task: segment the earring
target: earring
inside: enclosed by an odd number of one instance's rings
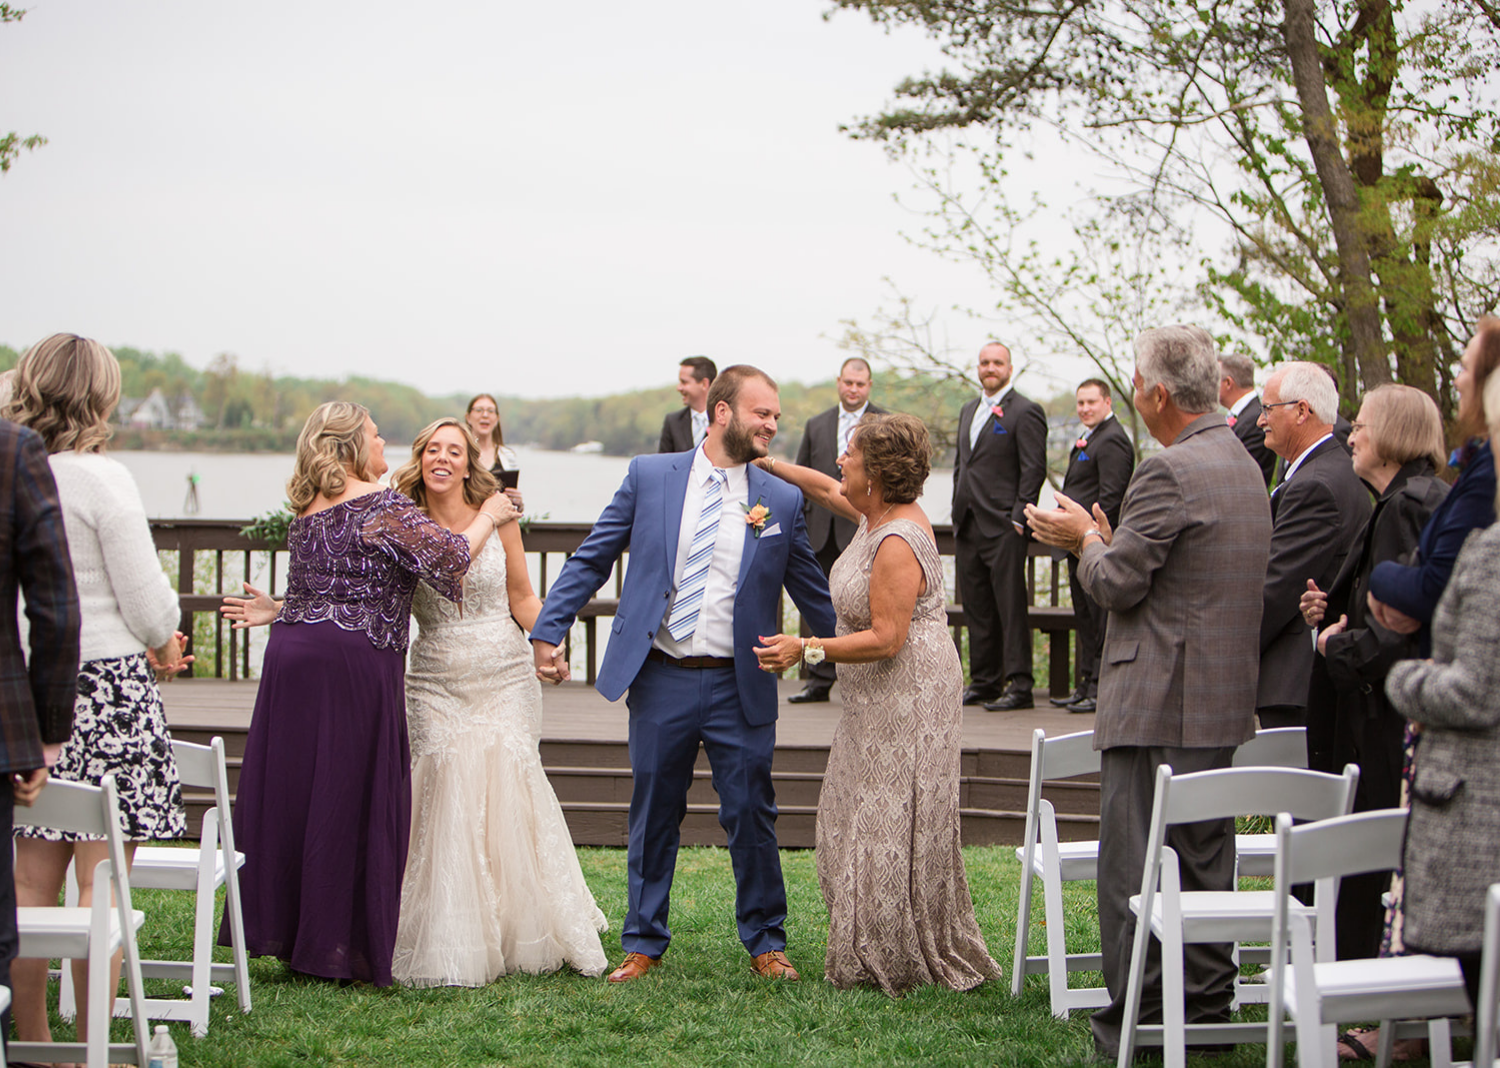
[[[867,497],[871,496],[872,490],[872,484],[867,483]]]

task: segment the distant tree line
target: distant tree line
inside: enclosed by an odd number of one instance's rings
[[[111,444],[116,448],[171,448],[198,451],[291,451],[305,418],[321,402],[338,399],[356,401],[370,408],[384,437],[395,443],[410,442],[421,428],[440,416],[461,415],[469,396],[487,388],[478,381],[472,390],[435,398],[407,385],[356,375],[340,380],[300,378],[246,370],[234,355],[217,355],[205,370],[193,367],[176,353],[157,354],[124,346],[112,348],[122,367],[122,396],[142,399],[158,388],[168,400],[190,395],[205,415],[206,424],[198,430],[161,430],[119,426]],[[505,438],[508,442],[559,451],[597,440],[607,455],[626,456],[656,451],[664,416],[682,405],[675,391],[664,381],[662,387],[593,398],[529,399],[497,394]],[[919,374],[880,372],[875,375],[871,397],[880,406],[917,415],[929,424],[940,459],[951,452],[958,410],[976,388],[960,380]],[[839,403],[831,375],[829,381],[811,386],[793,382],[779,383],[783,414],[774,450],[783,457],[794,455],[808,418]],[[0,372],[16,366],[20,352],[0,344]],[[1068,395],[1048,404],[1062,412],[1072,410],[1072,396]]]

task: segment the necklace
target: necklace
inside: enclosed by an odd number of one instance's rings
[[[873,529],[878,526],[896,505],[893,503],[888,507],[876,521],[868,525],[868,529]]]

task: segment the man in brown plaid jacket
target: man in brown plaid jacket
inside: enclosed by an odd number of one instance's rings
[[[1134,930],[1128,897],[1140,889],[1158,765],[1169,763],[1177,774],[1230,766],[1235,747],[1254,735],[1262,590],[1271,537],[1270,510],[1260,470],[1216,409],[1218,366],[1212,337],[1196,326],[1174,326],[1147,331],[1137,342],[1134,405],[1162,449],[1141,461],[1125,494],[1115,530],[1097,508],[1093,516],[1063,497],[1058,512],[1027,512],[1039,539],[1079,553],[1078,578],[1085,591],[1109,612],[1100,676],[1094,747],[1102,750],[1100,851],[1097,887],[1104,974],[1112,1001],[1092,1018],[1097,1051],[1112,1059],[1117,1055]],[[1184,890],[1231,890],[1235,857],[1232,820],[1176,826],[1166,840],[1178,853]],[[1186,965],[1187,1022],[1228,1020],[1235,967],[1227,945],[1189,946]],[[1160,966],[1154,956],[1147,965],[1140,1017],[1144,1023],[1161,1022]]]
[[[71,732],[79,661],[81,617],[56,485],[41,438],[33,431],[0,418],[0,826],[5,845],[0,850],[0,984],[10,986],[10,969],[18,944],[11,834],[14,804],[31,805],[45,782],[48,767]],[[18,624],[18,590],[24,592],[29,626],[29,659],[22,654]],[[0,1024],[9,1033],[9,1011]]]

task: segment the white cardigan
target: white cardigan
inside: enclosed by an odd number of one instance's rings
[[[82,614],[81,661],[123,657],[164,645],[173,636],[180,619],[179,601],[158,559],[139,492],[126,467],[102,454],[67,451],[54,454],[49,459],[58,488]]]

